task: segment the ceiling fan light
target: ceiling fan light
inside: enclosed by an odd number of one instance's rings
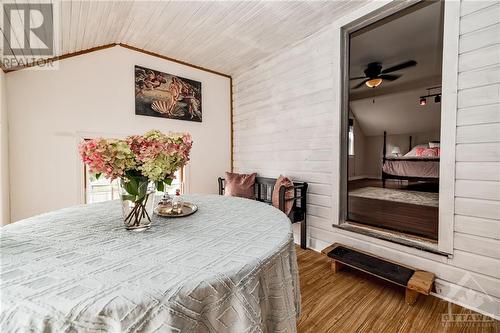
[[[378,86],[382,83],[383,80],[380,78],[374,78],[369,80],[364,84],[370,88],[374,88]]]
[[[421,97],[419,101],[419,105],[421,106],[425,106],[427,103],[427,101],[425,97]]]

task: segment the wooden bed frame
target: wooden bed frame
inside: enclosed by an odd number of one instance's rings
[[[388,179],[404,180],[413,181],[423,181],[433,183],[439,183],[439,178],[419,177],[412,177],[396,175],[388,174],[383,171],[383,166],[387,160],[386,154],[387,156],[387,133],[388,132],[384,131],[383,148],[382,181],[384,189],[387,178]],[[416,158],[414,159],[409,158],[404,161],[417,161],[421,162],[426,160]],[[409,136],[409,152],[412,148],[412,136]]]

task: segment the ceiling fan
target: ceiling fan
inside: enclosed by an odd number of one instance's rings
[[[374,88],[380,85],[383,80],[392,81],[398,79],[401,75],[388,74],[394,72],[411,67],[416,66],[417,62],[413,60],[409,60],[394,66],[384,69],[383,68],[381,63],[375,62],[369,63],[364,71],[365,75],[360,77],[350,78],[350,80],[355,80],[364,79],[363,81],[352,88],[353,89],[357,89],[365,85],[370,88]]]

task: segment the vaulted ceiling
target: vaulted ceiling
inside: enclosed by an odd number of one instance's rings
[[[369,88],[364,85],[357,89],[350,89],[350,107],[364,134],[368,136],[382,135],[385,130],[390,134],[408,134],[434,131],[439,130],[441,114],[440,109],[441,103],[434,103],[434,98],[429,98],[426,106],[419,106],[419,97],[427,94],[429,88],[441,86],[442,74],[442,2],[427,3],[426,6],[403,16],[398,16],[393,20],[387,20],[382,24],[374,24],[373,28],[369,29],[351,39],[350,60],[350,69],[351,77],[361,76],[368,63],[373,62],[380,62],[386,68],[408,60],[415,60],[418,65],[392,73],[402,76],[393,82],[384,80],[381,85],[375,88]],[[361,80],[352,80],[351,87],[363,81]],[[432,93],[440,92],[440,88],[432,90]]]
[[[432,84],[437,78],[440,82],[442,63],[442,14],[443,8],[441,2],[429,2],[426,6],[396,19],[380,24],[372,24],[373,28],[369,29],[365,32],[352,38],[350,42],[350,73],[351,77],[363,76],[367,65],[372,62],[379,62],[386,68],[410,60],[416,60],[417,66],[392,73],[402,76],[393,82],[385,81],[377,89],[370,92],[370,88],[364,86],[350,92],[357,98],[365,92],[369,92],[371,96],[389,88],[409,86]],[[363,80],[353,80],[350,86],[354,86]]]
[[[112,43],[122,43],[156,53],[228,74],[233,74],[239,70],[277,51],[310,35],[336,19],[364,5],[367,1],[57,1],[53,1],[58,45],[57,56],[72,53]],[[30,0],[32,6],[36,8],[35,0]],[[22,39],[22,35],[15,38]]]

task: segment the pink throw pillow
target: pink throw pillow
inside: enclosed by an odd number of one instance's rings
[[[429,148],[419,147],[417,148],[415,148],[415,156],[424,156],[423,154],[426,149],[427,149]]]
[[[420,156],[431,157],[438,157],[439,155],[439,148],[427,148],[429,149],[425,149]]]
[[[225,188],[224,193],[226,196],[243,197],[241,198],[255,199],[255,192],[254,188],[256,173],[248,174],[241,174],[226,172],[225,175]]]
[[[294,199],[294,193],[293,182],[288,178],[280,175],[275,184],[272,195],[272,202],[273,206],[279,209],[279,198],[280,188],[285,185],[286,188],[285,195],[285,199]],[[294,201],[292,200],[285,200],[285,215],[289,215],[293,207]]]

